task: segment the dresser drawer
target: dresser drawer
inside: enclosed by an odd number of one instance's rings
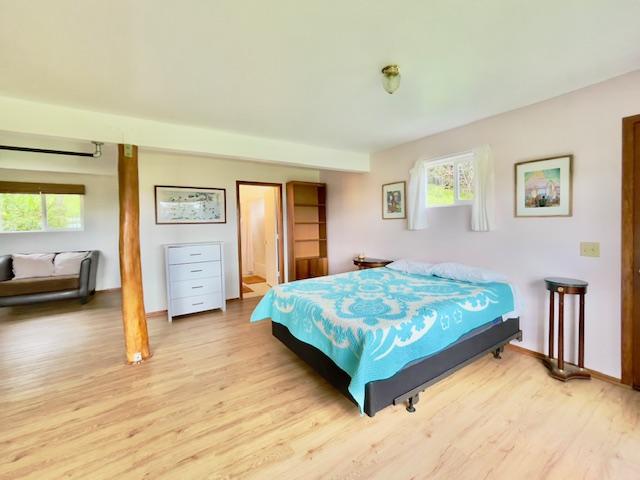
[[[176,247],[172,247],[168,249],[168,260],[169,264],[182,264],[194,262],[219,261],[221,257],[219,245],[188,245],[190,246]]]
[[[169,268],[170,281],[175,282],[212,277],[221,277],[221,264],[218,260],[213,262],[205,262],[186,264],[170,265]]]
[[[222,283],[220,277],[214,277],[212,278],[206,278],[173,282],[171,284],[171,298],[173,299],[185,297],[206,295],[222,291]]]
[[[222,300],[221,291],[213,294],[174,299],[172,301],[172,315],[181,315],[218,308],[222,307]]]

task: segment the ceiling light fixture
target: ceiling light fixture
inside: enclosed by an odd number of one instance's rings
[[[399,88],[400,84],[401,77],[398,65],[387,65],[381,71],[383,76],[382,81],[383,88],[390,94],[392,94]]]

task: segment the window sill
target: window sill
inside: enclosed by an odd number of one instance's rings
[[[453,207],[463,207],[470,206],[474,203],[471,201],[468,201],[464,202],[459,202],[454,204],[446,205],[436,205],[428,206],[425,208],[430,209],[448,208]]]
[[[10,231],[6,232],[4,231],[0,231],[0,235],[21,234],[56,233],[71,233],[84,232],[84,229],[67,229],[63,230],[61,229],[59,230],[46,230],[24,231]]]

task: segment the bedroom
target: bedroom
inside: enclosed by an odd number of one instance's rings
[[[182,2],[28,2],[0,0],[0,145],[88,153],[87,157],[0,149],[0,183],[82,186],[82,229],[0,233],[0,255],[99,250],[95,292],[84,305],[75,299],[0,308],[0,383],[4,448],[0,456],[1,478],[212,478],[341,478],[357,476],[373,478],[639,478],[640,402],[637,349],[633,343],[635,275],[633,207],[634,120],[640,111],[639,3],[634,1],[482,2],[403,1],[388,5],[359,2],[321,2],[302,6],[281,2]],[[249,323],[260,298],[237,299],[240,293],[237,181],[281,184],[284,280],[342,274],[368,276],[394,269],[357,270],[358,254],[384,261],[409,259],[435,265],[452,262],[478,267],[506,277],[517,292],[520,341],[512,341],[496,360],[490,350],[454,373],[450,371],[477,353],[443,367],[448,376],[420,389],[438,374],[425,374],[370,417],[309,365],[309,359],[273,338],[270,320]],[[586,281],[583,363],[592,379],[562,382],[550,376],[541,359],[549,350],[549,293],[544,278],[567,277]],[[171,255],[165,245],[218,244],[221,295],[216,308],[169,319]],[[163,186],[210,194],[225,209],[206,224],[162,218]],[[464,191],[459,157],[489,148],[494,181],[473,183],[473,200]],[[564,352],[567,365],[579,363],[579,296],[566,293],[564,309]],[[529,218],[518,215],[518,195],[530,177],[538,211],[571,204],[560,216]],[[474,231],[474,199],[492,199],[490,231]],[[526,161],[557,159],[543,182],[520,171]],[[287,183],[321,184],[325,190],[295,201]],[[422,186],[435,202],[459,204],[415,209],[413,187]],[[399,86],[380,70],[398,64]],[[555,347],[558,353],[559,294],[555,293]],[[429,171],[416,182],[409,172],[417,166]],[[100,157],[92,157],[94,141],[104,143]]]

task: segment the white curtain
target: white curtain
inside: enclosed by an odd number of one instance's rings
[[[427,184],[426,165],[424,160],[418,160],[410,171],[410,175],[408,191],[408,230],[420,230],[428,227],[426,202],[427,196]]]
[[[495,229],[494,198],[494,178],[493,159],[491,150],[489,145],[473,148],[474,166],[474,198],[472,206],[471,227],[472,231],[486,232]]]

